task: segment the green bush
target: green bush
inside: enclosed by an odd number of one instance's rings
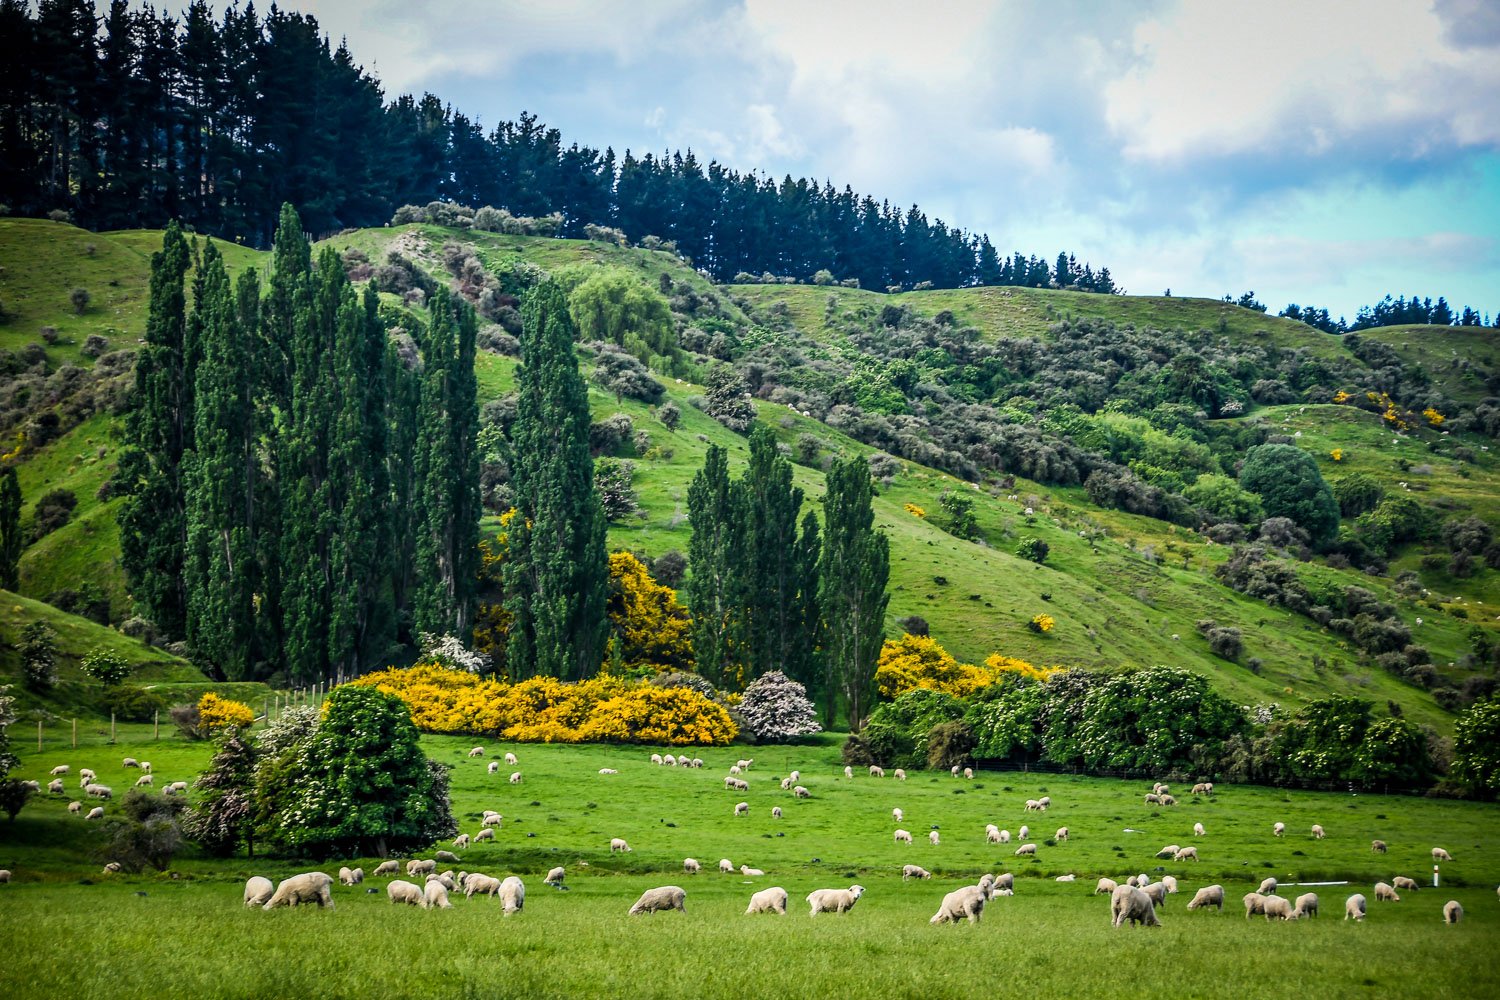
[[[135,686],[124,685],[104,688],[96,702],[100,714],[112,714],[120,721],[145,723],[152,722],[158,712],[165,713],[168,708],[168,701],[158,694]]]

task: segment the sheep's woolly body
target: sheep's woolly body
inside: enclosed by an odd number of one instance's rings
[[[677,886],[662,886],[646,890],[632,906],[629,911],[629,916],[675,909],[685,913],[685,890]]]
[[[747,915],[759,913],[774,913],[785,916],[787,910],[788,894],[784,888],[777,886],[765,889],[755,893],[751,897],[746,911]]]

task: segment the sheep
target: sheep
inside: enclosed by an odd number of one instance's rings
[[[1371,842],[1371,849],[1373,853],[1386,854],[1388,849],[1385,841],[1376,839]]]
[[[733,873],[737,869],[730,860],[726,858],[721,858],[718,864],[718,868],[721,873]]]
[[[1443,918],[1445,924],[1456,924],[1463,918],[1463,909],[1460,903],[1455,900],[1450,900],[1443,906]]]
[[[1419,891],[1419,884],[1414,880],[1404,876],[1397,876],[1392,879],[1392,884],[1395,889],[1402,891]]]
[[[1185,861],[1190,860],[1196,863],[1198,859],[1197,851],[1195,846],[1188,846],[1179,849],[1173,856],[1173,861]]]
[[[393,875],[398,874],[400,869],[399,862],[392,860],[388,860],[383,862],[375,868],[372,874],[376,877],[384,875]]]
[[[473,843],[477,843],[487,841],[492,843],[495,839],[495,832],[493,828],[487,826],[476,833],[473,839]]]
[[[1167,892],[1167,885],[1163,882],[1158,882],[1146,886],[1141,889],[1150,899],[1154,907],[1160,907],[1165,905]]]
[[[748,791],[748,782],[732,776],[727,776],[724,780],[726,790],[731,790]]]
[[[736,803],[733,809],[733,814],[736,816],[748,816],[750,808],[748,802],[741,801],[743,802]]]
[[[893,832],[894,843],[898,843],[912,844],[912,836],[910,832],[904,829],[898,829]]]
[[[695,769],[701,769],[704,765],[704,760],[700,758],[694,758],[689,762],[689,766]]]
[[[1035,799],[1027,799],[1025,803],[1023,811],[1040,811],[1041,807],[1040,802]]]
[[[461,877],[457,876],[453,870],[449,869],[441,873],[431,874],[426,877],[428,881],[436,880],[441,881],[451,892],[461,881]]]
[[[54,777],[70,774],[70,765],[63,764],[52,768],[49,772],[49,776]]]
[[[620,772],[616,769],[607,767],[599,769],[598,773],[602,775],[615,775]]]
[[[852,779],[853,775],[853,771],[852,766],[845,765],[844,772],[846,779]]]
[[[518,760],[517,755],[513,752],[507,752],[504,757],[504,763],[508,766],[514,766],[518,765]]]
[[[753,766],[753,759],[741,759],[736,762],[736,767],[743,771],[748,771]]]
[[[1245,907],[1247,921],[1253,914],[1263,914],[1265,911],[1264,907],[1266,897],[1257,892],[1250,892],[1241,897]]]
[[[49,794],[61,795],[65,794],[63,781],[60,779],[53,779],[48,784],[48,790]]]
[[[1168,807],[1175,807],[1178,803],[1174,796],[1164,793],[1159,796],[1160,805]]]
[[[1158,858],[1174,857],[1181,848],[1176,844],[1170,844],[1165,846],[1154,855]]]
[[[1211,788],[1211,783],[1197,783],[1191,787],[1190,795],[1206,795],[1210,794]]]
[[[1020,840],[1026,840],[1029,836],[1029,827],[1023,824],[1018,831],[1018,836]]]
[[[865,891],[863,886],[856,884],[846,889],[821,889],[813,891],[805,898],[810,906],[810,916],[815,917],[820,913],[829,912],[841,915],[849,911]]]
[[[878,765],[871,765],[869,768],[869,775],[872,777],[882,778],[885,776],[884,769]]]
[[[995,844],[1000,843],[999,829],[992,824],[986,826],[985,835],[986,843]]]
[[[501,814],[490,811],[486,811],[483,816],[481,827],[501,827],[503,818]]]
[[[39,781],[33,780],[24,780],[19,784],[33,793],[41,793],[41,786]]]
[[[1325,836],[1324,828],[1318,824],[1313,824],[1311,828],[1311,834],[1315,840],[1322,840]]]
[[[950,770],[951,776],[955,778],[959,776],[961,769],[959,765],[953,765]]]
[[[1010,832],[1006,829],[1001,829],[999,832],[999,843],[1003,844],[1007,844],[1011,842],[1012,836]]]
[[[1001,894],[1008,895],[1012,894],[1014,885],[1014,873],[1006,872],[998,876],[994,882],[994,889],[997,894]]]
[[[1400,897],[1392,886],[1382,881],[1375,884],[1374,889],[1376,901],[1381,901],[1400,902]]]
[[[108,786],[94,783],[85,786],[85,793],[90,797],[100,798],[108,800],[112,798],[112,789]]]
[[[170,784],[167,789],[167,794],[186,794],[189,788],[187,781],[177,781]]]
[[[700,863],[695,859],[690,857],[684,859],[683,866],[685,873],[690,874],[698,874],[701,869]]]
[[[1265,918],[1268,922],[1274,919],[1284,921],[1298,919],[1289,900],[1278,896],[1266,896],[1262,905]]]
[[[1445,862],[1453,860],[1448,851],[1439,847],[1434,847],[1431,851],[1432,860],[1436,862],[1441,861]]]
[[[1353,919],[1360,922],[1365,919],[1367,910],[1366,899],[1363,894],[1353,894],[1346,901],[1344,920]]]
[[[293,907],[303,903],[315,903],[320,907],[334,908],[331,890],[332,878],[324,872],[309,872],[287,878],[280,883],[271,897],[263,906],[262,910],[269,910],[282,906]]]
[[[1263,895],[1273,895],[1277,892],[1278,881],[1273,877],[1268,877],[1259,884],[1257,892]]]
[[[936,914],[929,920],[930,924],[956,923],[965,918],[971,925],[979,922],[988,897],[987,886],[970,885],[962,887],[945,895]]]
[[[1319,907],[1319,896],[1315,893],[1305,893],[1297,897],[1293,913],[1293,919],[1313,918],[1317,916]]]
[[[514,784],[522,783],[522,776],[521,772],[517,771],[510,774],[509,779],[509,783]]]
[[[555,887],[561,886],[565,878],[565,870],[563,866],[555,866],[549,870],[543,881],[544,884],[551,885]]]
[[[798,785],[793,788],[793,794],[795,798],[804,799],[810,798],[810,792],[805,786]]]
[[[1167,791],[1169,786],[1160,782],[1157,782],[1153,784],[1152,792],[1158,795],[1165,791]]]
[[[972,780],[973,776],[973,769],[968,767],[964,767],[963,774],[964,778],[968,780]]]
[[[787,910],[788,894],[784,888],[777,886],[765,889],[755,893],[751,897],[745,915],[760,913],[774,913],[784,916]]]
[[[120,863],[111,861],[105,864],[103,868],[103,874],[118,874],[122,869]]]
[[[670,754],[666,754],[663,759],[663,765],[670,767],[674,767],[678,766],[676,757]]]
[[[785,791],[791,789],[793,782],[790,777],[782,778],[779,784],[781,789]]]
[[[74,800],[69,803],[67,809],[70,814],[79,814],[82,810],[82,801]]]
[[[484,756],[484,748],[481,746],[477,746],[470,749],[467,754],[468,757],[473,758]]]
[[[1273,835],[1279,838],[1284,836],[1285,830],[1285,823],[1277,821],[1273,826]]]
[[[907,777],[905,770],[899,768],[894,771],[894,777],[899,781],[905,781]]]
[[[1159,805],[1161,801],[1160,795],[1156,793],[1147,793],[1144,797],[1144,805]]]
[[[1195,822],[1193,829],[1194,836],[1201,837],[1206,836],[1205,828],[1201,822]]]
[[[463,884],[466,900],[476,894],[494,896],[499,893],[501,886],[500,880],[481,873],[470,873]]]
[[[466,849],[470,843],[470,836],[467,834],[460,834],[459,836],[453,839],[452,844],[459,849]]]
[[[892,814],[893,820],[899,823],[904,820],[904,811],[898,807],[892,808]]]
[[[738,776],[742,773],[742,769],[737,765],[732,765],[729,770],[729,774],[734,776]]]
[[[89,820],[102,819],[105,814],[103,807],[95,807],[84,817],[87,822]]]
[[[918,865],[908,864],[903,866],[903,871],[902,876],[904,881],[914,878],[921,879],[930,879],[932,874]]]
[[[1050,808],[1051,802],[1050,796],[1044,795],[1038,800],[1041,807],[1041,811],[1045,811]]]
[[[406,872],[409,877],[431,874],[436,872],[436,861],[431,859],[424,860],[420,859],[413,859],[406,865]]]
[[[125,757],[122,761],[122,767],[127,769],[139,767],[139,763],[135,758],[129,757]]]
[[[1106,877],[1101,877],[1096,884],[1094,895],[1105,894],[1113,894],[1114,890],[1118,887],[1118,883],[1114,880]]]
[[[745,865],[741,865],[740,869],[741,873],[745,877],[760,877],[765,875],[765,871]]]
[[[440,879],[429,879],[422,888],[422,895],[420,905],[423,909],[435,909],[453,908],[448,897],[449,887]]]
[[[487,773],[491,775],[497,774],[500,769],[500,763],[496,761],[491,761],[487,766]]]
[[[610,853],[629,853],[633,850],[624,839],[620,838],[612,838],[610,842]]]
[[[1035,856],[1037,848],[1036,844],[1032,843],[1020,845],[1014,852],[1015,856]]]
[[[96,780],[96,775],[94,771],[88,768],[81,768],[79,774],[80,779],[78,787],[85,787]]]
[[[423,902],[423,889],[412,883],[398,879],[390,882],[387,887],[388,900],[393,904],[403,904],[415,906],[421,906]]]
[[[651,763],[657,765],[663,765],[663,760],[662,755],[653,753],[650,758]]]
[[[244,906],[249,907],[261,907],[271,898],[275,890],[274,884],[270,879],[260,876],[253,876],[246,881],[244,891]]]
[[[0,869],[0,884],[8,884],[12,878],[12,873],[10,870]]]
[[[1191,901],[1187,905],[1187,910],[1205,909],[1211,906],[1216,908],[1218,912],[1222,913],[1224,900],[1223,886],[1215,884],[1203,887],[1198,890]]]
[[[685,912],[685,890],[680,887],[669,885],[646,890],[630,908],[629,915],[636,915],[674,909]]]
[[[501,882],[499,890],[503,914],[507,916],[522,910],[524,906],[525,891],[524,884],[520,878],[515,876],[509,876]]]
[[[347,867],[340,867],[338,874],[338,878],[340,883],[345,886],[353,886],[363,881],[363,873],[362,869],[351,869]]]
[[[437,850],[434,855],[435,859],[447,863],[459,863],[461,860],[457,855],[445,850]]]
[[[930,844],[937,847],[940,843],[940,835],[938,830],[931,830],[928,835]]]
[[[772,808],[772,818],[780,820],[783,816],[783,811],[779,805]]]
[[[1140,889],[1129,886],[1118,886],[1111,895],[1111,912],[1113,926],[1117,928],[1123,926],[1127,920],[1133,925],[1160,926],[1160,922],[1155,913],[1155,908],[1149,896]]]

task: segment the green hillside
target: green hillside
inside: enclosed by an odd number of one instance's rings
[[[1080,485],[1048,485],[1021,477],[1003,488],[992,474],[978,485],[910,460],[885,463],[876,520],[892,539],[890,635],[900,634],[899,619],[917,614],[958,658],[977,662],[994,651],[1040,663],[1103,668],[1161,663],[1206,673],[1228,695],[1245,704],[1276,701],[1288,705],[1335,692],[1399,705],[1408,719],[1449,731],[1452,717],[1427,692],[1383,670],[1341,636],[1308,618],[1228,589],[1212,575],[1232,549],[1170,522],[1096,505]],[[393,250],[444,281],[443,244],[458,239],[497,274],[523,261],[551,270],[580,265],[618,267],[705,304],[697,314],[678,313],[679,329],[724,333],[735,361],[773,350],[801,350],[806,371],[863,357],[854,329],[889,306],[971,328],[984,344],[1055,340],[1058,323],[1069,318],[1190,332],[1196,343],[1262,347],[1357,374],[1370,370],[1338,340],[1308,327],[1212,300],[1109,296],[1019,288],[942,290],[893,294],[805,285],[715,286],[671,253],[595,243],[405,226],[344,233],[328,243],[377,263]],[[0,220],[0,296],[9,317],[0,330],[0,346],[18,352],[53,324],[58,343],[43,347],[49,371],[82,361],[76,347],[93,331],[131,345],[144,329],[149,257],[160,236],[149,232],[98,234],[33,220]],[[1455,458],[1452,440],[1420,428],[1394,439],[1377,414],[1348,405],[1286,403],[1250,406],[1243,415],[1211,422],[1216,432],[1282,433],[1316,458],[1326,477],[1366,471],[1389,492],[1411,493],[1442,514],[1471,513],[1492,522],[1500,518],[1500,467],[1478,438],[1467,438],[1468,458]],[[23,454],[19,467],[28,503],[50,489],[72,489],[79,501],[70,522],[27,549],[21,589],[34,599],[90,584],[106,593],[114,621],[129,614],[111,502],[96,495],[113,470],[121,423],[107,407],[97,407],[55,440]],[[711,443],[728,447],[736,471],[744,465],[747,442],[692,405],[706,390],[691,381],[664,378],[666,397],[682,410],[681,424],[670,432],[647,405],[590,389],[595,420],[623,412],[647,439],[618,453],[635,464],[641,513],[611,527],[610,545],[654,554],[687,548],[686,489]],[[1404,546],[1379,576],[1320,560],[1295,566],[1310,586],[1364,588],[1395,607],[1443,678],[1456,685],[1468,677],[1473,628],[1496,634],[1496,618],[1482,609],[1500,602],[1500,572],[1485,568],[1458,580],[1429,558],[1442,547],[1431,540]],[[1377,334],[1452,399],[1474,401],[1490,338],[1475,331]],[[879,450],[792,407],[761,398],[758,417],[799,457],[795,479],[816,505],[823,492],[822,461],[832,454]],[[962,541],[947,533],[940,498],[946,489],[971,495],[982,541]],[[482,352],[478,362],[481,405],[513,390],[515,358]],[[1213,654],[1196,626],[1206,619],[1242,630],[1245,652],[1232,663]],[[69,315],[68,289],[85,284],[108,290],[106,311]],[[1042,566],[1013,555],[1022,536],[1038,537],[1051,548]],[[1470,368],[1439,365],[1447,336],[1467,346]],[[225,250],[233,267],[263,266],[266,256],[234,246]],[[1417,572],[1425,593],[1397,593],[1396,576],[1405,569]],[[1057,618],[1055,631],[1037,636],[1025,623],[1041,611]],[[704,378],[714,359],[689,353],[690,369]]]

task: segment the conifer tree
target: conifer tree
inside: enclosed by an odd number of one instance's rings
[[[729,480],[726,449],[711,444],[702,467],[691,482],[687,496],[688,513],[692,532],[689,544],[689,574],[686,593],[693,616],[692,640],[698,672],[718,685],[741,687],[746,680],[738,660],[743,626],[741,580],[737,568],[743,550],[739,496]]]
[[[516,374],[519,398],[510,441],[512,480],[518,514],[512,524],[505,574],[507,607],[515,618],[507,654],[512,677],[544,675],[573,680],[593,675],[602,663],[607,625],[608,574],[605,517],[595,489],[588,435],[590,422],[587,393],[573,350],[575,335],[563,289],[550,279],[533,288],[523,309],[522,363]]]
[[[23,500],[15,467],[5,466],[0,472],[0,589],[17,590],[19,580],[18,573],[23,544],[20,521],[20,514]]]
[[[387,416],[390,433],[387,460],[391,542],[391,593],[394,607],[400,611],[409,611],[416,578],[415,565],[421,522],[416,500],[418,485],[415,477],[422,382],[413,356],[410,366],[399,354],[394,344],[387,347]]]
[[[821,601],[825,622],[826,683],[824,693],[825,725],[833,724],[836,692],[844,694],[851,731],[860,729],[874,702],[876,666],[884,637],[883,624],[888,599],[889,547],[887,535],[873,528],[872,485],[868,462],[856,455],[835,462],[827,477],[824,543],[821,567]]]

